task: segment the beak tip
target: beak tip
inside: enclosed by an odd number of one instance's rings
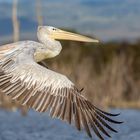
[[[99,43],[101,41],[97,40],[95,40],[95,39],[91,41],[94,43]]]

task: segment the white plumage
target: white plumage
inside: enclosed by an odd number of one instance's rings
[[[97,108],[88,101],[85,97],[81,95],[81,91],[77,89],[73,83],[65,76],[50,70],[42,66],[37,63],[45,59],[55,57],[61,52],[62,48],[61,43],[54,39],[62,39],[82,41],[91,42],[98,42],[98,40],[93,39],[83,36],[68,32],[66,32],[56,28],[48,26],[42,26],[38,28],[38,33],[37,33],[40,43],[32,41],[23,41],[6,45],[0,47],[0,88],[4,94],[11,96],[11,98],[18,101],[22,104],[35,109],[36,111],[43,112],[50,110],[50,115],[53,117],[57,117],[70,123],[74,122],[78,130],[85,129],[87,133],[91,138],[91,128],[101,140],[103,138],[99,131],[99,130],[109,137],[111,136],[108,133],[104,128],[105,127],[110,130],[116,132],[106,121],[113,123],[121,123],[110,118],[109,116],[116,116],[120,114],[111,114],[103,111]]]

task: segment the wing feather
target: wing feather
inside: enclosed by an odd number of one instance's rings
[[[66,110],[65,115],[65,119],[70,125],[71,123],[72,118],[71,120],[72,113],[71,110],[71,101],[67,98]]]
[[[96,118],[100,121],[98,122],[101,122],[102,126],[103,125],[110,130],[114,132],[118,132],[110,126],[100,117],[95,113]]]
[[[95,117],[95,116],[92,115],[92,118],[95,124],[101,132],[103,132],[106,136],[111,137],[108,133],[98,121]]]
[[[75,108],[75,112],[74,116],[75,124],[78,130],[80,131],[81,129],[80,118],[81,120],[80,115],[79,107],[78,109],[74,103]]]
[[[81,116],[81,118],[83,126],[85,129],[89,137],[92,137],[88,123],[87,119],[86,118],[86,113],[85,115],[84,111],[81,110],[80,112]]]
[[[103,138],[100,132],[104,133],[106,136],[110,137],[109,133],[104,129],[106,128],[112,131],[117,132],[117,131],[107,124],[107,122],[119,124],[120,122],[110,118],[120,114],[113,114],[105,112],[97,108],[92,104],[83,96],[80,94],[81,90],[78,90],[70,80],[65,76],[45,68],[45,67],[41,66],[34,61],[34,53],[33,48],[26,48],[25,51],[23,47],[22,49],[13,47],[11,53],[9,53],[10,47],[9,49],[9,45],[7,50],[3,49],[5,48],[0,49],[0,89],[4,93],[12,97],[12,99],[19,101],[22,105],[26,105],[40,112],[45,112],[50,110],[50,116],[60,118],[60,119],[68,122],[69,124],[74,123],[77,129],[80,130],[84,128],[87,133],[89,137],[92,137],[91,130],[93,130],[98,137],[103,140]]]

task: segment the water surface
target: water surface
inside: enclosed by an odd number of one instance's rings
[[[0,110],[0,140],[90,140],[86,135],[84,132],[80,132],[76,130],[73,126],[69,126],[69,125],[59,120],[50,118],[47,113],[45,114],[40,114],[33,111],[30,111],[26,117],[22,117],[20,113],[18,112],[9,112]],[[112,139],[113,140],[139,140],[140,136],[140,111],[136,110],[112,110],[112,112],[121,112],[121,116],[117,119],[120,119],[124,121],[124,124],[118,125],[114,125],[115,129],[116,129],[120,132],[117,134],[111,133]],[[94,140],[98,140],[95,136]],[[110,140],[109,139],[105,137],[108,140]]]

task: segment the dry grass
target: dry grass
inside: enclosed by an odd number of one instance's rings
[[[106,59],[101,58],[107,51],[100,53],[101,51],[102,50],[92,51],[88,48],[84,49],[79,48],[75,45],[81,46],[80,42],[79,44],[71,43],[73,44],[64,44],[64,47],[65,46],[69,45],[68,49],[64,49],[64,51],[62,51],[61,55],[51,60],[47,60],[48,67],[51,69],[64,74],[68,76],[72,81],[74,81],[79,89],[84,88],[84,90],[82,94],[86,96],[90,101],[96,105],[104,107],[109,107],[132,108],[140,108],[140,77],[135,77],[134,68],[134,63],[139,61],[134,59],[133,55],[128,55],[124,52],[120,53],[114,53],[108,52],[112,55],[108,56],[109,60],[110,61],[106,62]],[[13,102],[11,104],[11,100],[7,97],[1,94],[0,95],[0,106],[3,108],[10,108],[14,109],[17,107],[26,112],[26,107],[24,108],[18,104],[19,103]],[[136,68],[139,68],[138,64]],[[75,51],[75,47],[77,47],[76,49]]]
[[[133,56],[130,55],[129,57],[124,53],[117,54],[117,52],[112,58],[106,66],[102,61],[103,60],[97,61],[95,57],[89,55],[85,56],[82,59],[81,54],[81,52],[77,50],[78,51],[73,52],[73,49],[67,49],[61,57],[60,56],[61,60],[58,58],[53,61],[49,62],[51,63],[50,67],[55,70],[64,74],[65,74],[72,79],[71,80],[75,82],[79,89],[84,87],[85,88],[82,94],[84,94],[90,101],[99,106],[110,107],[126,107],[140,108],[140,80],[138,76],[136,81],[136,79],[134,79],[133,68],[134,61]],[[72,60],[72,63],[71,61],[67,63],[62,63],[63,59],[64,57],[64,60],[68,59],[68,60]],[[71,53],[74,52],[73,56],[69,58],[69,54],[73,54]],[[98,64],[96,63],[101,62]]]

